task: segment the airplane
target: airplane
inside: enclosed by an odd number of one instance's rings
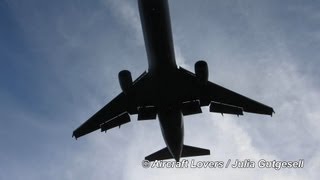
[[[147,120],[154,120],[158,118],[162,134],[166,147],[145,157],[145,160],[151,161],[169,159],[173,159],[177,162],[183,157],[210,155],[210,150],[186,145],[184,143],[184,129],[183,116],[202,113],[201,106],[209,106],[209,111],[224,114],[241,115],[245,112],[267,115],[272,115],[274,112],[273,108],[234,92],[212,82],[208,81],[209,72],[207,62],[200,60],[194,64],[194,73],[176,65],[170,18],[168,0],[138,0],[139,11],[148,62],[148,71],[143,72],[134,82],[129,70],[121,70],[118,75],[120,85],[122,92],[80,126],[73,133],[73,137],[78,138],[99,129],[103,132],[130,122],[130,115],[137,115],[138,121]]]

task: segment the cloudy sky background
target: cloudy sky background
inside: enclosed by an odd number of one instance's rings
[[[185,118],[185,144],[211,149],[211,156],[195,157],[196,160],[226,161],[232,159],[305,160],[305,167],[301,169],[283,169],[279,171],[272,169],[143,169],[140,162],[143,158],[165,146],[157,121],[137,122],[134,115],[131,123],[104,133],[95,132],[76,141],[71,138],[72,131],[120,92],[120,88],[117,77],[119,70],[129,69],[135,78],[148,68],[147,62],[136,0],[99,0],[95,1],[77,0],[52,1],[32,0],[0,0],[0,111],[1,115],[0,138],[0,179],[30,180],[39,179],[135,179],[141,178],[158,179],[197,179],[201,177],[263,179],[318,179],[320,164],[320,103],[319,59],[320,41],[320,2],[309,0],[304,1],[294,0],[259,0],[214,0],[170,0],[170,7],[176,55],[178,64],[192,71],[194,63],[201,58],[207,60],[210,72],[210,80],[273,107],[277,113],[272,117],[248,114],[239,118],[228,115],[210,114],[207,108],[203,108],[203,114]]]

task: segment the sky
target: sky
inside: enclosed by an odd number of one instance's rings
[[[84,179],[139,179],[143,178],[156,179],[197,179],[202,178],[245,179],[318,179],[320,164],[320,80],[319,62],[320,38],[320,2],[312,0],[258,0],[169,0],[177,64],[193,72],[194,62],[204,58],[208,64],[211,81],[273,107],[276,112],[273,117],[257,115],[248,113],[240,117],[210,113],[208,108],[202,108],[203,114],[185,117],[185,144],[211,149],[211,156],[189,158],[198,161],[220,161],[249,159],[256,162],[261,159],[284,161],[304,160],[304,168],[279,170],[254,168],[235,169],[231,168],[182,168],[142,168],[141,163],[145,156],[165,147],[158,121],[137,122],[137,115],[131,116],[131,122],[121,127],[110,130],[105,134],[98,131],[76,140],[71,137],[73,130],[121,92],[117,76],[119,71],[126,69],[131,71],[133,78],[137,78],[148,66],[136,0],[60,0],[54,1],[32,0],[0,0],[0,114],[0,179],[28,180],[45,179],[79,180]]]

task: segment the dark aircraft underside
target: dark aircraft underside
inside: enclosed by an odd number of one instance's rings
[[[132,81],[131,73],[125,69],[119,73],[119,80],[122,92],[95,114],[73,132],[73,136],[77,138],[99,129],[106,131],[110,129],[130,122],[130,115],[137,114],[139,120],[150,120],[158,118],[166,147],[144,158],[151,161],[174,158],[177,162],[182,157],[209,155],[210,150],[184,145],[183,140],[184,136],[183,117],[184,116],[202,113],[201,106],[209,106],[210,112],[225,114],[231,114],[239,116],[245,112],[269,115],[274,113],[273,108],[248,98],[209,81],[208,80],[209,73],[206,61],[198,61],[194,67],[194,73],[176,65],[172,36],[168,0],[138,0],[141,21],[149,65],[148,72],[144,72],[134,81]]]

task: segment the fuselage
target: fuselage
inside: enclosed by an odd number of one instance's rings
[[[157,83],[154,87],[157,94],[158,116],[164,140],[172,156],[178,161],[179,161],[182,152],[184,131],[183,130],[183,117],[180,109],[176,105],[175,94],[171,87],[175,82],[173,72],[174,74],[177,69],[175,58],[174,49],[171,26],[168,2],[167,0],[138,0],[139,10],[145,44],[147,55],[149,68],[148,70],[151,74]]]
[[[167,0],[138,0],[139,9],[144,38],[147,55],[148,58],[149,72],[160,73],[169,70],[178,68],[175,61],[174,48],[172,34],[170,19],[169,8]]]

